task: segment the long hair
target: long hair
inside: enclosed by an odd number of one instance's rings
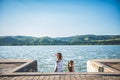
[[[69,63],[71,64],[74,64],[74,61],[72,60],[71,59]]]
[[[56,53],[59,55],[59,59],[62,60],[62,54],[60,53]]]

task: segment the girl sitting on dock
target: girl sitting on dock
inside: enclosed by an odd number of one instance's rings
[[[55,64],[55,67],[54,72],[62,72],[62,68],[63,64],[62,55],[61,53],[56,53],[58,54],[55,54],[57,58],[57,60]]]
[[[68,63],[68,71],[70,72],[74,72],[74,64],[73,60],[70,60]]]

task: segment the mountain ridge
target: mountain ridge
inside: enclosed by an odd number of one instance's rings
[[[120,45],[120,35],[80,35],[65,37],[58,37],[54,38],[47,36],[43,37],[39,37],[25,36],[20,35],[18,36],[0,36],[0,46],[9,45]]]

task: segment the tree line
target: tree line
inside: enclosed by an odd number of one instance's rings
[[[40,37],[24,36],[0,36],[0,46],[11,45],[120,45],[120,35],[76,35],[78,36],[63,37],[52,38],[50,37]]]

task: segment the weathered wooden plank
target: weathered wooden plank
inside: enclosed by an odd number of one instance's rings
[[[9,77],[9,79],[7,80],[10,80],[14,77]]]
[[[34,76],[34,80],[38,80],[39,78],[39,76]]]
[[[59,80],[61,80],[61,75],[59,75]]]
[[[3,80],[4,78],[5,77],[1,77],[0,80]]]
[[[60,75],[56,75],[55,78],[55,80],[60,80]]]
[[[0,77],[0,80],[3,78],[4,77]]]
[[[76,79],[75,75],[71,75],[71,80],[76,80]]]
[[[55,80],[55,78],[52,74],[49,78],[49,80]]]
[[[81,80],[80,75],[76,74],[75,76],[76,80]]]
[[[80,75],[80,78],[83,80],[87,80],[86,77],[86,75]]]
[[[71,75],[65,75],[65,80],[71,80]]]
[[[25,76],[20,80],[25,80],[30,76]]]
[[[105,76],[101,76],[103,80],[106,80],[106,77]]]
[[[13,78],[11,77],[1,77],[0,80],[11,80]]]
[[[44,79],[45,80],[49,80],[49,76],[45,76]]]
[[[44,80],[45,76],[40,76],[38,80]]]
[[[0,80],[4,80],[5,78],[6,77],[2,77]],[[5,79],[7,80],[7,78]]]
[[[59,80],[66,80],[66,74],[62,75],[59,75]]]
[[[12,79],[10,80],[18,80],[16,79],[20,76],[15,76],[17,77],[12,77]]]
[[[110,79],[115,80],[120,80],[120,76],[113,76],[111,77],[110,75]]]
[[[87,79],[92,80],[96,79],[92,77],[94,76],[89,75],[85,76],[86,78],[86,80],[89,80]],[[84,77],[83,76],[83,78],[84,78]]]
[[[60,80],[66,80],[66,75],[61,75],[61,76]]]
[[[93,80],[102,80],[100,79],[105,80],[101,77],[103,76],[96,75],[98,76],[92,75],[94,76],[89,76],[91,77],[87,78],[92,80],[93,77]]]
[[[103,80],[120,80],[120,76],[101,76]]]
[[[112,77],[109,76],[105,76],[105,79],[108,80],[112,80]]]
[[[13,80],[21,80],[26,76],[18,76],[18,77]]]
[[[82,74],[75,74],[71,73],[73,74],[61,74],[53,75],[55,74],[51,75],[45,75],[39,76],[41,75],[36,76],[38,75],[34,76],[36,75],[32,76],[34,75],[24,76],[17,76],[7,77],[9,76],[4,77],[0,77],[0,80],[120,80],[120,76],[116,76],[102,75],[92,75],[88,74],[90,75]]]
[[[24,78],[27,78],[22,80],[33,80],[34,78],[34,76],[27,76]]]
[[[89,80],[95,80],[100,76],[90,75],[86,75],[86,79]],[[101,79],[102,79],[102,78],[101,77]]]

